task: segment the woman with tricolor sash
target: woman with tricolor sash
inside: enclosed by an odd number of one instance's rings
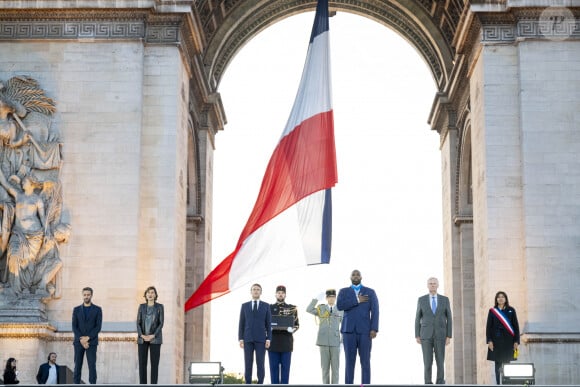
[[[495,369],[496,383],[500,385],[500,375],[502,364],[507,363],[517,358],[514,354],[516,355],[520,341],[520,336],[519,325],[515,309],[509,305],[508,296],[504,291],[498,291],[495,296],[495,306],[489,310],[486,328],[486,336],[488,348],[487,360],[495,361]]]

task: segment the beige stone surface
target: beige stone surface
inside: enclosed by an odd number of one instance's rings
[[[63,181],[65,202],[73,227],[73,236],[62,252],[64,267],[58,284],[61,297],[48,305],[49,320],[63,332],[70,330],[72,308],[81,303],[81,289],[85,286],[94,287],[94,303],[103,307],[103,339],[98,351],[99,383],[136,383],[136,345],[133,340],[137,305],[143,301],[142,293],[148,285],[157,286],[166,314],[160,371],[160,383],[181,383],[183,351],[183,322],[186,202],[184,184],[187,135],[187,108],[182,100],[187,93],[188,79],[179,50],[174,47],[145,47],[139,42],[96,43],[52,42],[48,43],[5,43],[0,46],[0,69],[13,69],[37,79],[59,106],[55,121],[63,135]],[[63,342],[47,342],[44,350],[59,352],[59,362],[72,367],[72,340]],[[36,351],[32,358],[23,352],[35,340],[23,339],[26,344],[18,351],[23,360],[20,365],[26,369],[37,366]],[[107,340],[107,336],[121,334],[123,341]],[[13,72],[0,72],[0,78],[7,79]],[[34,382],[24,373],[23,381]]]
[[[61,8],[74,14],[62,35],[41,34],[63,26],[62,19],[46,25],[44,18],[13,23],[2,19],[0,54],[0,80],[23,74],[34,77],[58,104],[54,122],[63,134],[63,168],[64,203],[73,229],[69,244],[60,251],[65,267],[59,275],[58,299],[48,303],[49,324],[57,330],[14,337],[0,326],[0,344],[20,357],[24,382],[32,382],[31,373],[46,356],[44,352],[57,350],[60,362],[72,367],[71,310],[81,302],[80,289],[88,285],[95,289],[94,302],[103,307],[104,327],[98,355],[99,381],[105,383],[136,383],[137,371],[134,319],[145,287],[156,285],[167,314],[159,378],[161,383],[187,382],[187,362],[209,360],[210,305],[183,314],[183,303],[211,269],[213,137],[226,121],[217,88],[224,70],[237,51],[265,26],[299,11],[292,7],[274,7],[272,2],[231,2],[229,8],[219,1],[86,1],[0,1],[0,8],[7,10]],[[580,374],[576,362],[580,340],[577,336],[579,251],[578,247],[580,123],[580,41],[577,30],[542,30],[540,7],[550,6],[547,0],[486,2],[403,2],[400,15],[386,6],[376,20],[399,31],[423,55],[439,88],[430,119],[434,129],[441,133],[445,283],[454,309],[455,336],[446,362],[448,383],[490,383],[493,365],[485,360],[485,320],[496,290],[505,290],[518,313],[525,337],[519,359],[536,363],[539,383],[579,384]],[[364,16],[376,2],[361,1],[347,2]],[[579,0],[567,0],[560,5],[578,12]],[[76,35],[65,35],[81,25],[87,28]],[[338,0],[334,5],[342,12],[348,7]],[[473,201],[467,205],[465,196],[471,189]],[[99,22],[81,24],[98,14]],[[86,6],[99,13],[83,13]],[[123,17],[111,17],[110,8]]]

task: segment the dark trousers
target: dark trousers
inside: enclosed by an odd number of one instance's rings
[[[254,354],[255,352],[255,357],[257,369],[257,374],[258,384],[263,384],[264,379],[265,375],[265,342],[252,342],[244,341],[244,350],[245,372],[244,376],[246,384],[252,384],[252,376],[253,368]]]
[[[292,352],[277,352],[269,351],[269,364],[270,368],[271,384],[289,384],[289,376],[291,361]]]
[[[343,343],[345,355],[345,384],[353,384],[354,380],[355,365],[357,353],[358,352],[361,368],[362,377],[361,384],[371,384],[371,378],[370,357],[372,346],[372,340],[370,337],[370,333],[365,334],[351,333],[343,333]]]
[[[437,370],[436,384],[445,384],[444,373],[445,345],[446,338],[441,339],[421,339],[421,344],[423,356],[424,368],[424,380],[425,384],[432,384],[432,374],[433,354],[435,355],[435,359]]]
[[[501,371],[503,363],[495,361],[495,372],[496,384],[500,385],[500,379]]]
[[[160,350],[161,344],[152,344],[148,342],[144,342],[143,344],[138,344],[139,373],[139,384],[147,384],[147,373],[148,351],[150,354],[151,369],[150,376],[150,380],[151,384],[158,384],[158,369],[160,357]]]
[[[75,343],[74,346],[74,375],[73,379],[75,384],[81,384],[81,374],[84,358],[86,352],[87,363],[89,370],[89,384],[96,384],[97,378],[96,366],[97,350],[97,345],[90,345],[88,349],[86,349],[79,343]]]

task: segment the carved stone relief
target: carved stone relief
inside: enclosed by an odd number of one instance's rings
[[[45,94],[35,79],[17,75],[5,82],[0,81],[0,301],[31,298],[47,301],[55,295],[57,284],[55,278],[62,265],[59,253],[59,245],[68,241],[71,229],[63,214],[63,200],[60,173],[62,161],[60,132],[52,124],[52,117],[56,110],[55,102]]]

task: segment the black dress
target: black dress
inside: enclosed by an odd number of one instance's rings
[[[5,369],[3,376],[4,382],[4,384],[8,385],[9,384],[19,384],[19,382],[16,378],[16,374],[14,369]]]
[[[508,330],[504,326],[496,315],[491,310],[488,312],[488,316],[486,328],[486,333],[487,343],[493,342],[494,350],[492,351],[488,349],[487,360],[494,361],[500,363],[506,363],[513,360],[514,343],[520,343],[520,334],[518,321],[515,309],[511,307],[508,307],[501,311],[503,315],[510,323],[514,331],[513,337]]]

